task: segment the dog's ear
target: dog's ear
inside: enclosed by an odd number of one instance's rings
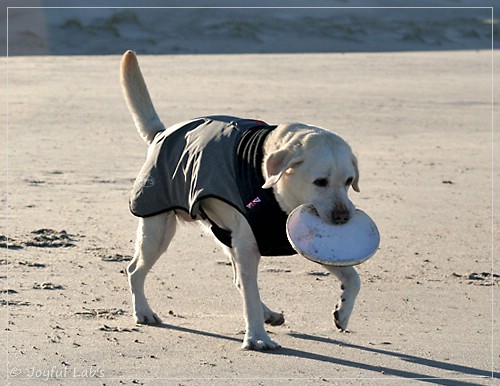
[[[360,192],[359,183],[360,176],[359,173],[358,163],[357,159],[353,154],[352,158],[352,162],[355,170],[355,175],[354,179],[352,183],[352,187],[356,192]]]
[[[304,162],[298,158],[296,154],[288,149],[282,149],[277,151],[270,154],[266,158],[264,162],[265,164],[265,182],[262,188],[265,189],[270,188],[278,182],[281,177],[288,169],[293,168]]]

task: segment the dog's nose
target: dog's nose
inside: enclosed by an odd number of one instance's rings
[[[350,213],[348,209],[344,207],[332,210],[332,222],[335,224],[339,225],[344,224],[348,222],[350,217]]]

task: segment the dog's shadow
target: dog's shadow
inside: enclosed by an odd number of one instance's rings
[[[408,379],[413,379],[429,383],[443,385],[456,386],[481,385],[473,382],[479,378],[496,378],[500,377],[500,373],[496,373],[471,367],[419,357],[389,350],[363,346],[322,337],[305,334],[290,333],[289,336],[299,339],[309,340],[318,342],[340,346],[376,354],[380,354],[416,364],[421,366],[454,372],[463,374],[465,377],[458,377],[447,379],[418,373],[406,370],[401,370],[379,365],[373,365],[366,363],[353,361],[305,351],[285,348],[271,353],[277,355],[294,356],[318,361],[331,363],[337,365],[370,371],[377,375],[383,373],[385,377],[387,375]]]
[[[294,357],[338,365],[351,368],[365,370],[375,374],[375,378],[380,377],[381,374],[407,379],[412,379],[434,384],[452,386],[466,386],[479,385],[481,384],[472,382],[480,378],[500,378],[500,373],[488,371],[462,365],[430,359],[374,347],[367,347],[329,338],[305,334],[291,333],[287,335],[293,338],[318,342],[325,344],[340,346],[367,352],[387,356],[416,364],[420,366],[464,374],[462,378],[457,377],[448,379],[428,375],[406,370],[401,370],[384,366],[376,365],[348,360],[322,354],[290,348],[281,348],[275,351],[264,351],[269,355]],[[230,336],[199,330],[162,323],[154,326],[157,327],[189,334],[199,335],[210,338],[221,339],[241,343],[242,339]]]
[[[185,333],[190,334],[198,335],[211,338],[222,339],[241,343],[243,339],[240,339],[233,337],[205,331],[182,327],[165,323],[162,323],[154,325],[150,325],[150,327],[153,327],[166,329]]]

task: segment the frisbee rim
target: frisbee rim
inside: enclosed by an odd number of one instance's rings
[[[291,236],[290,223],[297,216],[299,216],[306,211],[308,214],[313,215],[316,210],[312,204],[304,204],[294,209],[288,216],[286,224],[286,231],[288,240],[297,253],[311,261],[324,265],[335,266],[351,266],[358,265],[366,261],[376,253],[380,244],[380,235],[377,227],[375,223],[367,213],[360,209],[356,208],[355,215],[361,215],[367,223],[374,235],[373,238],[374,250],[361,258],[340,260],[338,259],[327,259],[304,250],[295,242]],[[347,226],[348,223],[340,225],[328,224],[323,221],[316,215],[322,226],[327,227],[340,227]],[[341,234],[340,239],[341,241],[343,236]],[[370,241],[369,237],[366,241]],[[337,237],[335,240],[339,240]],[[360,235],[363,236],[362,232]]]

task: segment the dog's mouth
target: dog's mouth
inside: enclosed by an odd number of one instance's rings
[[[313,215],[319,217],[323,222],[327,224],[338,225],[344,225],[349,221],[353,214],[355,209],[354,208],[351,212],[350,208],[344,205],[340,205],[334,208],[333,210],[325,212],[320,212],[315,205],[311,203],[306,203],[308,204],[304,204],[306,210]]]
[[[348,207],[342,205],[335,207],[332,211],[321,214],[321,212],[312,204],[305,204],[307,211],[312,214],[316,216],[321,218],[325,223],[336,225],[342,225],[347,223],[351,217],[352,214]]]
[[[316,216],[321,217],[318,211],[314,205],[312,204],[305,204],[306,210],[310,213]]]

